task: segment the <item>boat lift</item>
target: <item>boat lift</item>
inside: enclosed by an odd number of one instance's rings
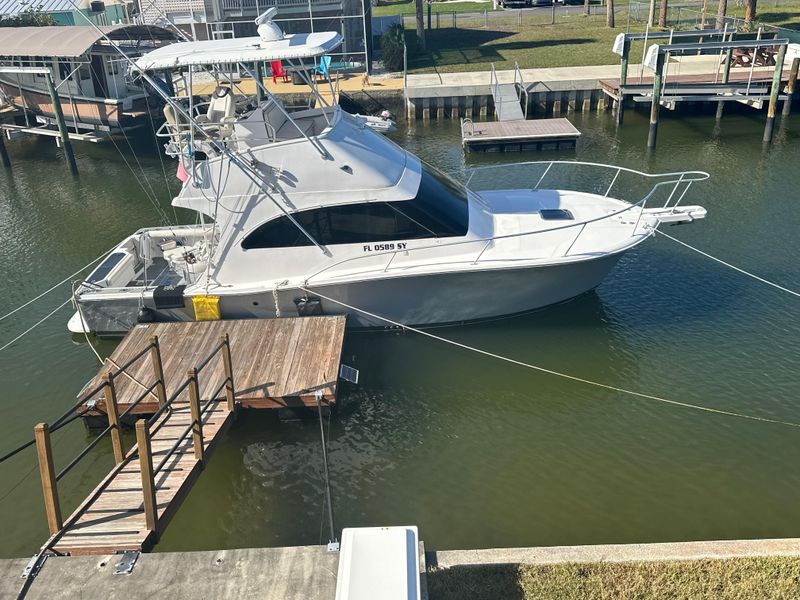
[[[766,144],[771,141],[777,102],[782,99],[784,117],[790,113],[800,60],[800,44],[791,44],[788,39],[776,39],[773,34],[757,33],[755,39],[738,36],[726,30],[696,30],[681,32],[667,32],[620,34],[615,40],[613,51],[621,56],[620,81],[609,80],[600,82],[604,92],[617,102],[617,123],[622,124],[626,102],[651,103],[647,148],[655,148],[660,106],[673,110],[679,102],[718,102],[717,118],[721,118],[724,102],[735,101],[759,109],[768,101],[768,114],[763,139]],[[670,56],[703,55],[719,55],[721,67],[717,67],[717,72],[709,75],[673,75],[667,83]],[[653,72],[652,77],[644,78],[641,72],[638,84],[628,84],[628,58],[632,40],[667,40],[666,44],[652,44],[644,51],[641,70],[647,69]],[[732,58],[737,50],[747,57],[746,51],[751,51],[749,68],[746,72],[731,74]],[[755,71],[758,56],[767,52],[774,53],[774,65],[771,72],[763,70]],[[783,72],[786,58],[792,61],[785,92],[781,94],[781,84],[786,79]]]

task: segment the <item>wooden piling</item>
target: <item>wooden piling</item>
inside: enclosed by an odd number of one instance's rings
[[[625,35],[622,52],[621,62],[620,79],[617,104],[617,124],[621,125],[623,122],[625,100],[621,89],[626,85],[627,80],[629,56],[631,43]]]
[[[724,62],[723,70],[722,75],[722,83],[726,85],[729,81],[731,65],[731,60],[733,49],[728,49]],[[723,101],[718,101],[717,104],[716,118],[717,120],[721,119],[723,114],[725,102]]]
[[[7,149],[5,145],[5,136],[3,130],[0,130],[0,163],[6,168],[10,168],[11,166],[10,158]]]
[[[200,402],[198,378],[198,371],[194,367],[188,370],[187,375],[189,379],[189,400],[192,423],[192,433],[195,459],[202,463],[204,451],[203,446],[203,440],[202,425],[200,409]]]
[[[121,431],[115,386],[113,376],[109,373],[104,373],[104,380],[106,385],[105,394],[106,413],[110,427],[110,435],[116,464],[120,464],[124,459],[124,450]]]
[[[158,403],[159,407],[163,407],[166,403],[167,397],[163,367],[158,336],[151,336],[150,338],[151,350],[150,348],[151,359],[154,375],[158,382],[156,389],[156,393],[158,398]]]
[[[647,144],[648,149],[654,149],[656,145],[661,90],[664,62],[666,54],[659,52],[657,57],[656,66],[653,83],[651,111]]]
[[[45,77],[53,108],[54,115],[58,126],[62,147],[65,153],[66,160],[72,174],[77,176],[78,172],[77,167],[69,137],[68,131],[60,101],[54,85],[51,72],[46,72]]]
[[[788,117],[791,112],[793,97],[796,87],[798,75],[798,69],[800,66],[800,57],[796,57],[792,61],[788,82],[785,90],[786,98],[783,104],[782,113],[782,117]]]
[[[772,140],[777,103],[782,77],[783,67],[786,51],[786,45],[781,45],[778,50],[770,93],[770,97],[767,114],[767,119],[763,139],[763,143],[770,143]]]
[[[232,357],[229,336],[226,332],[221,338],[221,340],[225,345],[223,349],[223,363],[225,376],[227,380],[225,386],[227,405],[228,410],[231,412],[235,412],[235,391],[233,375]]]
[[[50,535],[57,533],[63,526],[57,487],[56,476],[54,467],[49,429],[47,424],[41,422],[35,426],[34,431],[43,495]]]
[[[148,530],[157,534],[157,530],[158,520],[152,457],[149,427],[146,420],[139,420],[136,425],[137,449],[139,457],[143,496],[143,504],[145,515],[146,526]]]

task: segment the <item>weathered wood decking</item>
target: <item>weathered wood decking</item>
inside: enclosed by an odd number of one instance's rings
[[[115,369],[115,365],[123,365],[146,345],[152,336],[158,336],[162,359],[167,397],[171,396],[186,378],[187,371],[208,355],[224,333],[229,335],[232,353],[236,400],[245,408],[275,408],[305,406],[316,406],[315,391],[321,388],[325,402],[335,403],[337,380],[345,327],[345,316],[272,319],[235,320],[179,323],[158,323],[136,326],[125,337],[106,362],[105,366],[89,385],[90,389],[101,384],[104,374]],[[117,402],[121,414],[153,381],[153,372],[149,361],[140,361],[128,370],[130,378],[122,375],[115,378]],[[224,377],[222,366],[216,360],[200,380],[200,397],[205,398],[222,383]],[[138,414],[152,414],[158,409],[157,396],[154,392],[131,411]],[[105,404],[102,400],[97,406],[102,411]]]
[[[172,518],[231,422],[238,407],[262,408],[317,406],[315,391],[322,390],[325,404],[334,404],[346,317],[341,316],[278,319],[149,324],[135,327],[122,341],[90,386],[90,390],[102,385],[104,398],[96,404],[94,412],[108,412],[117,464],[62,525],[51,455],[40,467],[43,479],[54,483],[44,494],[52,536],[47,546],[49,550],[70,555],[107,554],[123,550],[149,550]],[[159,400],[157,388],[130,411],[154,415],[149,419],[136,421],[137,445],[126,453],[114,422],[160,379],[162,371],[166,394]],[[42,456],[50,455],[49,436],[45,430]]]
[[[499,152],[574,148],[580,133],[566,118],[552,118],[548,119],[498,121],[492,122],[473,122],[469,120],[463,120],[461,125],[463,146],[469,151]]]
[[[67,520],[63,532],[51,549],[59,553],[75,555],[108,554],[125,550],[147,550],[156,541],[158,533],[147,529],[143,499],[144,495],[137,447],[128,452],[129,461],[114,468]],[[158,532],[163,531],[192,487],[202,468],[202,463],[195,458],[192,436],[188,436],[155,476],[156,507],[158,516]],[[191,421],[189,406],[185,401],[178,404],[173,412],[165,415],[153,426],[151,444],[154,467],[159,463]],[[223,400],[214,403],[202,417],[205,459],[209,457],[234,417]]]

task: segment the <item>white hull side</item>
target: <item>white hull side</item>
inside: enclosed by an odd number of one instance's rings
[[[622,255],[618,253],[589,260],[559,265],[501,269],[402,277],[392,277],[340,284],[309,285],[311,298],[316,293],[403,324],[424,326],[457,323],[495,318],[526,312],[567,300],[593,289],[600,284]],[[105,334],[122,334],[135,324],[138,310],[138,298],[127,301],[106,300],[101,307],[88,300],[82,303],[84,313],[93,330]],[[245,295],[222,295],[219,303],[223,319],[254,318],[276,318],[275,300],[271,290]],[[389,323],[346,308],[323,298],[321,302],[324,314],[349,314],[348,325],[356,327],[388,327]],[[299,288],[287,288],[279,290],[278,299],[281,317],[293,317],[298,315],[294,300],[307,294]],[[186,299],[186,308],[158,311],[157,320],[194,320],[190,297]],[[146,297],[144,305],[152,307],[152,302]],[[101,313],[113,317],[101,319]]]

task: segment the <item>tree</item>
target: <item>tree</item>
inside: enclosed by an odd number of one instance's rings
[[[668,4],[668,0],[660,0],[660,5],[658,23],[659,28],[667,28]]]
[[[757,0],[745,0],[745,9],[744,24],[747,29],[756,17]]]
[[[0,17],[0,27],[14,27],[37,26],[53,26],[58,25],[51,15],[40,10],[28,9],[14,16]]]
[[[584,5],[584,13],[585,15],[589,15],[590,13],[590,0],[585,0]]]
[[[727,0],[719,0],[717,16],[716,21],[715,29],[724,29],[726,11],[727,7]]]
[[[607,26],[611,28],[615,27],[614,3],[614,0],[607,0],[606,4],[607,8]]]
[[[418,46],[420,50],[425,51],[426,47],[426,39],[424,19],[424,6],[425,0],[415,0],[416,16],[416,27],[418,42]]]

